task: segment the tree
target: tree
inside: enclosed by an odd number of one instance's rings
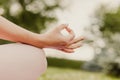
[[[49,25],[54,22],[57,21],[56,12],[57,9],[61,9],[63,8],[61,2],[61,0],[49,0],[51,1],[47,0],[0,0],[0,9],[3,10],[3,14],[2,15],[11,21],[31,31],[39,33]]]
[[[97,38],[93,40],[93,43],[95,51],[98,54],[96,54],[94,59],[93,61],[102,66],[104,71],[106,71],[106,72],[115,76],[120,77],[120,6],[119,8],[115,10],[116,9],[109,8],[103,5],[103,6],[100,7],[95,13],[95,14],[92,26],[89,30],[90,30],[92,34]],[[96,44],[96,40],[98,42],[100,42],[100,40],[102,40],[104,44],[104,46],[100,44]]]

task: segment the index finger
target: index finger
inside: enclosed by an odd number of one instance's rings
[[[59,32],[64,29],[67,28],[68,25],[66,24],[61,24],[60,26],[56,27],[55,31]]]
[[[74,31],[68,27],[65,27],[65,28],[68,32],[69,33],[68,38],[68,40],[70,40],[74,39],[75,35]]]

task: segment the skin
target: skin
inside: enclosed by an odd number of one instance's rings
[[[74,51],[74,49],[81,47],[81,41],[85,39],[83,37],[79,37],[75,38],[75,34],[74,34],[73,30],[70,29],[67,24],[63,24],[59,26],[56,27],[50,31],[49,31],[45,33],[40,34],[34,33],[23,28],[22,28],[19,26],[13,23],[1,16],[0,17],[0,39],[9,40],[9,41],[18,42],[31,45],[42,49],[43,48],[52,48],[63,51],[69,53],[73,53]],[[61,31],[65,29],[68,33],[70,34],[66,36],[62,35]]]

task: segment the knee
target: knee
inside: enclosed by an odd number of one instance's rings
[[[43,65],[41,74],[44,74],[46,72],[47,68],[47,60],[45,60]]]
[[[40,57],[42,61],[40,61],[40,75],[45,73],[47,69],[47,61],[46,56],[42,56]],[[40,54],[44,54],[43,55],[45,54],[43,50],[42,50]]]
[[[34,77],[40,76],[41,74],[45,73],[45,72],[47,69],[47,62],[45,54],[43,50],[29,45],[14,43],[16,44],[8,44],[0,46],[0,58],[2,59],[4,59],[0,61],[1,65],[7,65],[11,67],[10,70],[14,70],[14,68],[18,68],[16,69],[18,70],[12,73],[18,75],[24,75],[22,74],[20,74],[20,72],[22,73],[24,70],[24,74],[27,74],[28,74],[28,75],[33,77],[32,74],[34,74]],[[16,64],[10,64],[9,62],[13,63],[13,62]],[[6,58],[7,56],[7,60]],[[5,54],[2,54],[3,53]],[[5,71],[5,68],[4,69]]]
[[[0,66],[0,71],[2,71],[2,73],[0,75],[0,80],[8,80],[9,77],[9,80],[34,80],[36,79],[41,75],[47,70],[47,62],[45,54],[43,50],[29,45],[14,43],[15,44],[11,44],[1,45],[0,48],[0,64],[3,66]],[[7,75],[10,75],[6,77],[3,77]],[[7,67],[8,65],[9,67],[9,68]],[[11,72],[12,70],[12,74]]]

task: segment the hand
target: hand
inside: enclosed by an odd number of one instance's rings
[[[68,29],[68,25],[64,24],[61,25],[46,33],[42,34],[40,34],[34,33],[23,28],[22,28],[6,19],[0,16],[0,38],[3,39],[15,42],[18,42],[34,46],[40,48],[46,48],[46,47],[50,48],[54,48],[62,51],[71,53],[75,51],[73,50],[81,46],[81,40],[83,40],[83,38],[81,37],[75,38],[75,35],[73,31],[69,28]],[[61,32],[64,28],[69,34],[70,35],[65,36],[61,34]]]
[[[43,34],[44,39],[45,43],[45,46],[44,47],[48,48],[52,48],[60,50],[66,52],[70,53],[74,52],[74,49],[79,48],[81,45],[81,41],[85,38],[81,37],[75,38],[75,35],[73,31],[69,28],[68,29],[68,25],[64,24],[63,24],[59,26],[50,31]],[[70,34],[66,36],[62,35],[61,31],[63,30],[64,29]]]
[[[84,37],[78,37],[74,39],[64,48],[62,49],[61,50],[68,53],[73,53],[75,51],[73,50],[82,46],[82,42],[80,42],[84,40]]]

